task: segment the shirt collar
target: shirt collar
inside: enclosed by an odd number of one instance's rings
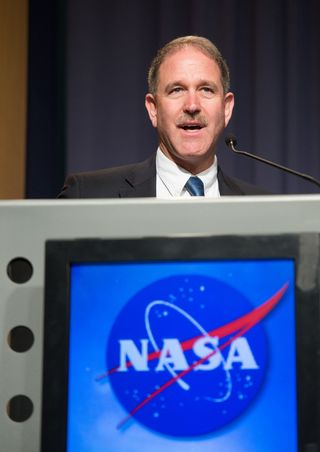
[[[157,173],[162,182],[173,197],[180,197],[185,191],[185,185],[190,176],[195,176],[169,159],[158,147],[156,158],[156,165]],[[197,174],[204,184],[204,190],[206,194],[217,181],[217,157],[215,156],[213,164],[203,172]]]

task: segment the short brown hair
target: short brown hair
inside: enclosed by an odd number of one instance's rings
[[[218,64],[221,74],[221,81],[223,88],[225,94],[230,90],[230,80],[229,69],[218,48],[208,39],[203,37],[191,35],[177,38],[169,42],[157,52],[157,54],[152,62],[148,72],[148,87],[150,93],[155,94],[157,90],[159,73],[160,66],[168,55],[188,46],[195,47],[212,59]]]

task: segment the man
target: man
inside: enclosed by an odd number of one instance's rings
[[[68,176],[59,198],[90,198],[153,197],[164,198],[197,196],[216,197],[223,195],[244,195],[263,194],[262,190],[233,178],[226,176],[218,166],[215,152],[216,142],[231,118],[234,104],[234,97],[230,90],[229,70],[219,51],[212,42],[205,38],[196,36],[187,36],[173,40],[159,50],[151,65],[148,76],[149,93],[145,96],[145,104],[152,124],[158,131],[159,145],[156,155],[141,163]]]

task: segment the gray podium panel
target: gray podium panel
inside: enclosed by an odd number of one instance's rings
[[[271,234],[308,232],[320,232],[320,196],[311,196],[253,197],[232,197],[213,200],[202,199],[172,200],[167,201],[150,199],[122,200],[50,201],[0,201],[0,236],[1,246],[0,263],[1,267],[0,330],[1,337],[0,356],[0,452],[38,452],[40,447],[41,390],[43,326],[44,260],[44,244],[47,239],[90,238],[94,237],[107,238],[135,238],[145,236]],[[33,403],[33,414],[23,422],[13,421],[8,414],[8,402],[17,395],[27,396]],[[13,328],[18,326],[26,326],[33,332],[34,342],[30,349],[24,352],[16,352],[10,347],[8,337]],[[26,282],[15,282],[8,276],[8,264],[15,258],[23,258],[31,262],[33,269],[32,277]],[[312,268],[313,251],[310,247],[308,254]],[[308,285],[308,275],[304,275],[303,284]],[[307,239],[304,246],[308,247]]]

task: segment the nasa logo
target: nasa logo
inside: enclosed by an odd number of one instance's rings
[[[160,280],[146,287],[132,297],[119,314],[111,330],[107,347],[107,373],[116,396],[129,415],[119,423],[119,427],[123,426],[129,418],[133,417],[148,428],[166,435],[189,437],[212,433],[229,423],[247,409],[260,390],[265,375],[268,355],[265,331],[259,322],[275,305],[284,293],[285,287],[268,301],[257,308],[253,309],[246,297],[230,286],[218,280],[200,275],[179,275]]]

